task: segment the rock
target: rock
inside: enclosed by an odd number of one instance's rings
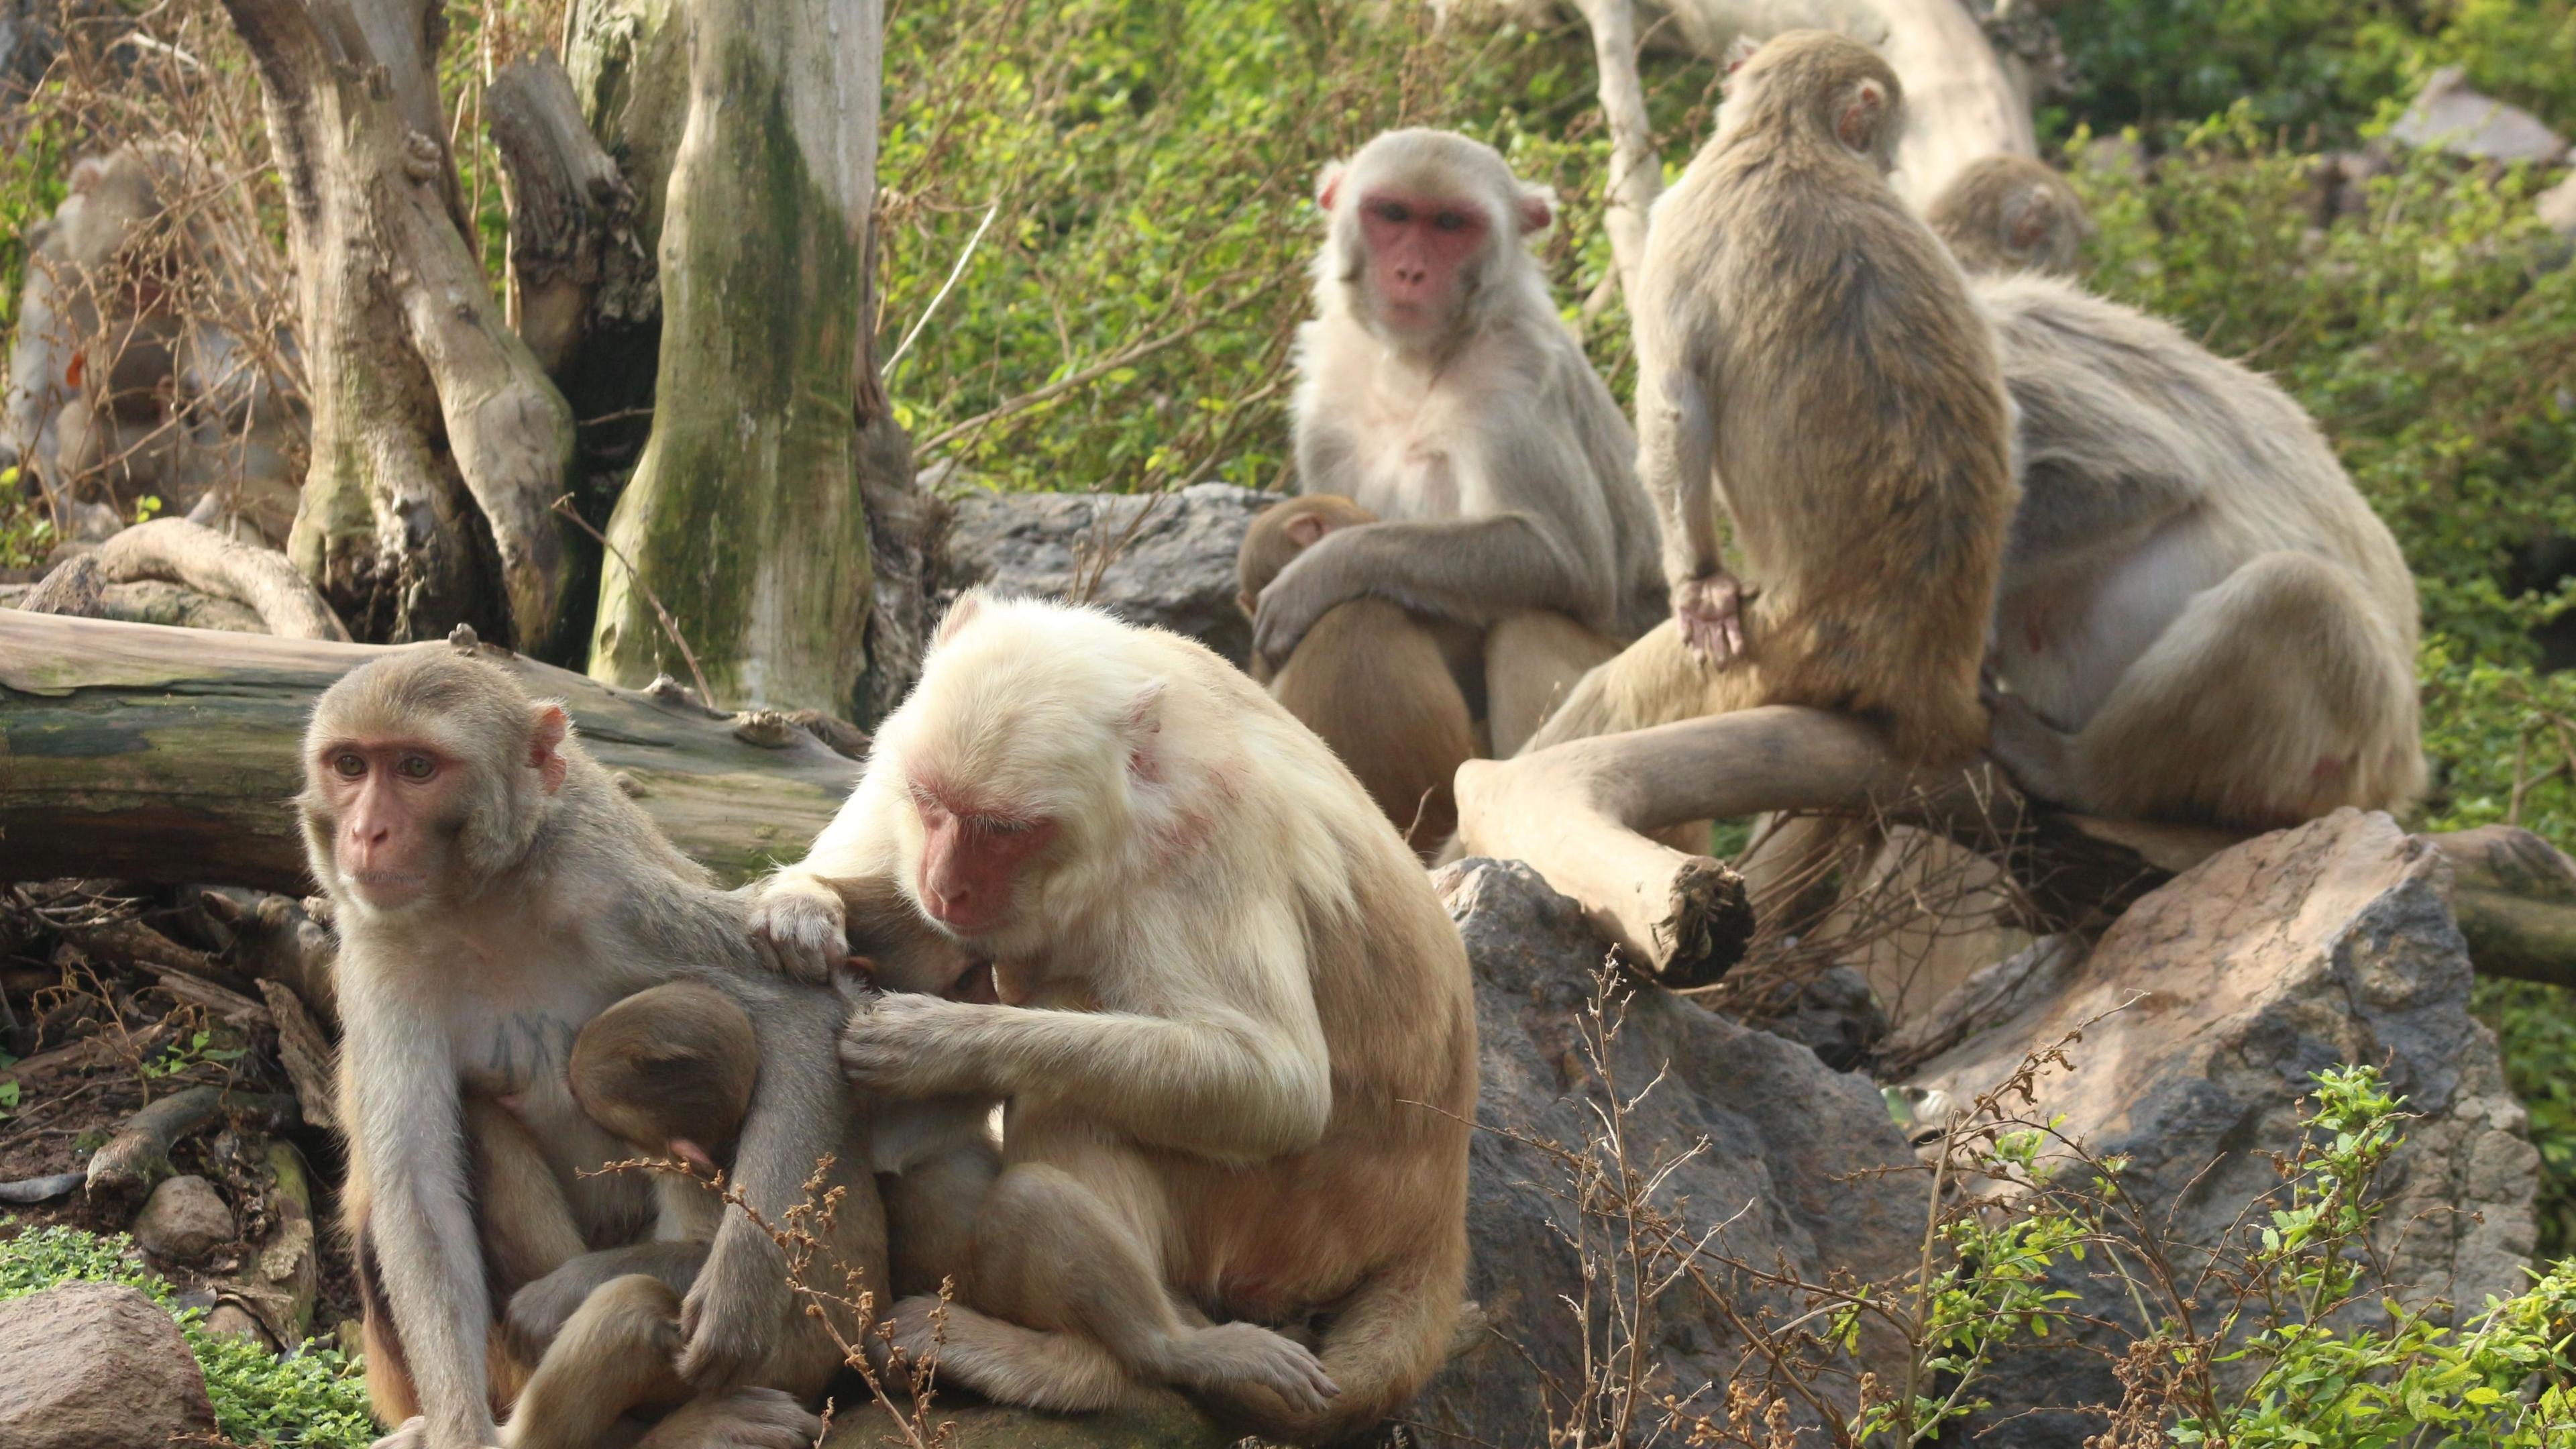
[[[205,1331],[245,1339],[272,1353],[277,1351],[278,1345],[256,1317],[241,1307],[228,1303],[219,1303],[210,1310],[203,1322]]]
[[[1856,1071],[1867,1063],[1871,1049],[1887,1033],[1888,1023],[1867,978],[1856,966],[1835,965],[1801,984],[1786,1008],[1757,1022],[1763,1030],[1810,1048],[1827,1067],[1840,1072]]]
[[[939,588],[946,596],[980,584],[1010,596],[1068,598],[1088,582],[1087,601],[1103,605],[1129,623],[1164,627],[1197,639],[1240,666],[1250,654],[1250,624],[1236,604],[1236,554],[1249,520],[1279,497],[1218,483],[1202,483],[1172,493],[1139,495],[971,492],[956,501]]]
[[[2528,161],[2541,164],[2555,162],[2566,150],[2566,142],[2533,114],[2467,88],[2462,69],[2455,66],[2437,69],[2387,135],[2407,146],[2438,149],[2458,157],[2506,162]]]
[[[171,1316],[130,1286],[75,1282],[0,1304],[0,1444],[10,1449],[167,1449],[174,1441],[207,1442],[217,1428],[205,1381]]]
[[[185,1175],[168,1178],[155,1187],[131,1227],[137,1243],[155,1256],[178,1261],[194,1261],[233,1239],[237,1230],[234,1215],[209,1181],[202,1177]]]
[[[2572,172],[2534,198],[2535,211],[2541,221],[2563,238],[2576,239],[2576,172]]]
[[[1988,1028],[1925,1063],[1913,1084],[1965,1102],[2000,1083],[2030,1050],[2047,1047],[2089,1020],[2071,1071],[2044,1072],[2031,1115],[2063,1115],[2062,1130],[2098,1156],[2129,1155],[2121,1190],[2181,1245],[2213,1245],[2280,1180],[2266,1156],[2296,1147],[2296,1100],[2310,1090],[2310,1073],[2339,1064],[2377,1064],[2417,1118],[2380,1181],[2387,1203],[2378,1240],[2397,1297],[2418,1305],[2438,1299],[2477,1310],[2487,1295],[2518,1291],[2534,1241],[2538,1157],[2525,1136],[2525,1114],[2506,1088],[2493,1036],[2467,1013],[2471,966],[2449,909],[2450,865],[2384,815],[2345,810],[2293,830],[2267,835],[2211,858],[2141,900],[2106,932],[2086,962],[2070,968],[2049,943],[2033,950],[2019,987],[1984,981]],[[2103,1429],[2102,1417],[2057,1406],[2118,1401],[2111,1366],[2140,1325],[2127,1290],[2077,1264],[2062,1279],[2078,1295],[2074,1330],[2008,1357],[1980,1387],[1995,1402],[1974,1442],[2003,1449],[2067,1446]]]
[[[1545,1443],[1547,1405],[1540,1376],[1567,1387],[1583,1379],[1584,1331],[1564,1302],[1586,1292],[1574,1240],[1605,1250],[1605,1223],[1586,1224],[1565,1197],[1572,1183],[1566,1166],[1513,1135],[1575,1146],[1597,1132],[1598,1086],[1585,1066],[1576,1030],[1606,948],[1574,905],[1521,863],[1470,859],[1435,876],[1474,961],[1483,1082],[1472,1162],[1470,1294],[1492,1325],[1434,1381],[1408,1416],[1438,1437],[1493,1444]],[[1667,1075],[1627,1118],[1632,1163],[1643,1168],[1710,1144],[1671,1174],[1656,1198],[1702,1231],[1729,1222],[1712,1247],[1717,1254],[1819,1278],[1836,1271],[1873,1279],[1903,1273],[1919,1251],[1926,1181],[1908,1169],[1914,1161],[1875,1084],[1826,1068],[1807,1047],[1727,1020],[1657,987],[1634,992],[1611,1059],[1623,1097],[1636,1095],[1668,1064]],[[1651,1356],[1660,1369],[1657,1391],[1689,1396],[1717,1408],[1743,1346],[1686,1282],[1660,1301]],[[1609,1285],[1599,1282],[1591,1295],[1600,1314]],[[1749,1308],[1766,1301],[1749,1290],[1738,1301]]]
[[[932,1425],[950,1421],[956,1427],[947,1442],[953,1449],[1141,1449],[1228,1449],[1244,1436],[1220,1427],[1174,1395],[1152,1406],[1114,1410],[1095,1414],[1063,1415],[937,1400],[929,1417]],[[825,1441],[823,1449],[890,1449],[905,1442],[872,1405],[842,1410],[838,1425]]]

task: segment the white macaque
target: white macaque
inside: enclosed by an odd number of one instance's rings
[[[880,729],[863,783],[802,864],[769,883],[753,921],[774,960],[803,976],[826,970],[844,935],[844,882],[892,879],[936,925],[992,964],[998,1005],[891,994],[852,1015],[842,1063],[858,1086],[898,1098],[989,1097],[1008,1101],[1003,1172],[975,1215],[969,1265],[936,1354],[942,1376],[1000,1400],[1056,1410],[1101,1409],[1169,1384],[1266,1436],[1322,1443],[1373,1424],[1402,1405],[1438,1365],[1453,1334],[1463,1285],[1468,1136],[1478,1081],[1465,950],[1423,872],[1347,768],[1257,685],[1196,643],[1080,609],[966,596],[943,623],[915,693]],[[896,1305],[897,1348],[930,1354],[934,1299]],[[1330,1310],[1316,1349],[1293,1336]]]

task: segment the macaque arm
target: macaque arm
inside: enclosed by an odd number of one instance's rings
[[[754,892],[749,924],[758,957],[771,971],[812,984],[830,983],[846,952],[844,901],[830,882],[887,876],[893,871],[894,842],[882,823],[890,786],[872,769],[815,840],[803,860],[763,880]]]
[[[745,1000],[758,1034],[761,1064],[737,1149],[733,1179],[746,1205],[770,1226],[766,1229],[737,1205],[728,1208],[706,1263],[683,1306],[684,1350],[679,1371],[703,1389],[732,1387],[756,1369],[775,1346],[789,1308],[786,1261],[768,1229],[784,1227],[786,1211],[804,1200],[803,1186],[823,1157],[840,1152],[847,1108],[844,1086],[832,1066],[833,1015],[818,999]]]
[[[1697,376],[1687,367],[1668,367],[1649,374],[1640,384],[1639,431],[1639,475],[1658,508],[1663,531],[1667,579],[1675,584],[1719,571],[1720,553],[1714,494],[1715,416]]]
[[[1534,608],[1554,609],[1606,625],[1613,601],[1606,559],[1594,573],[1596,585],[1550,523],[1530,513],[1507,513],[1468,518],[1395,520],[1343,528],[1325,537],[1290,563],[1260,596],[1255,644],[1270,660],[1283,660],[1317,619],[1332,606],[1363,595],[1381,597],[1413,610],[1484,626],[1505,615]]]
[[[427,1424],[429,1443],[441,1449],[498,1443],[487,1400],[486,1339],[491,1316],[481,1255],[465,1182],[461,1091],[443,1032],[401,1029],[420,1014],[410,1003],[368,999],[373,995],[354,979],[342,987],[352,1068],[354,1128],[373,1191],[367,1223]]]
[[[2015,572],[2025,572],[2106,548],[2130,546],[2157,527],[2189,510],[2197,500],[2193,490],[2177,479],[2136,473],[2111,476],[2069,468],[2054,468],[2035,462],[2025,474],[2023,495],[2010,525],[2008,556]]]
[[[1237,963],[1180,959],[1137,966],[1169,991],[1162,1013],[1072,1011],[963,1003],[922,996],[889,995],[854,1013],[842,1045],[843,1064],[857,1081],[909,1098],[954,1093],[1062,1102],[1143,1142],[1224,1158],[1256,1159],[1307,1148],[1322,1136],[1331,1105],[1329,1058],[1310,992],[1300,934],[1284,921],[1278,929],[1217,932],[1206,939],[1252,941],[1250,959]],[[1186,932],[1140,934],[1185,952]]]

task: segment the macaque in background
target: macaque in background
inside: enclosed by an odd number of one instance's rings
[[[1674,618],[1583,681],[1531,745],[1634,726],[1639,717],[1683,718],[1772,703],[1843,711],[1877,723],[1898,755],[1931,765],[1968,759],[1986,738],[1978,675],[2015,492],[2009,416],[1989,325],[1969,298],[1961,269],[1887,182],[1903,102],[1894,72],[1864,44],[1824,31],[1791,31],[1762,44],[1731,76],[1715,134],[1655,209],[1636,304],[1641,477],[1661,508]],[[1740,574],[1720,562],[1720,506],[1732,525]]]
[[[891,993],[851,1015],[841,1056],[854,1084],[898,1099],[964,1094],[1008,1101],[1003,1170],[975,1218],[970,1266],[934,1348],[931,1299],[905,1299],[894,1311],[897,1347],[936,1359],[942,1378],[1003,1401],[1062,1411],[1108,1408],[1168,1384],[1264,1436],[1321,1444],[1371,1426],[1402,1406],[1440,1363],[1456,1329],[1464,1274],[1467,1150],[1478,1081],[1466,953],[1425,874],[1342,763],[1254,682],[1196,643],[1083,609],[968,594],[943,621],[914,694],[880,729],[863,782],[802,863],[768,883],[754,920],[772,958],[809,978],[830,971],[845,929],[840,881],[892,881],[943,931],[992,964],[999,1005]]]
[[[1436,852],[1457,827],[1452,781],[1458,765],[1478,753],[1470,704],[1453,671],[1453,651],[1474,668],[1482,650],[1478,631],[1416,618],[1385,599],[1359,598],[1327,610],[1286,665],[1274,673],[1256,656],[1253,672],[1287,710],[1328,742],[1376,739],[1377,745],[1344,758],[1363,786],[1419,853]],[[1293,558],[1336,529],[1378,521],[1373,513],[1338,495],[1311,494],[1272,506],[1252,522],[1239,551],[1239,604],[1249,616],[1262,590]]]
[[[830,1062],[838,998],[758,970],[742,898],[715,891],[572,737],[561,705],[530,700],[509,671],[446,645],[422,645],[362,664],[321,696],[304,741],[308,785],[298,801],[312,869],[333,900],[342,1042],[341,1111],[351,1139],[347,1212],[361,1267],[371,1397],[387,1418],[422,1415],[399,1433],[432,1449],[480,1449],[497,1443],[487,1356],[496,1326],[468,1172],[467,1128],[491,1110],[467,1111],[467,1093],[505,1107],[547,1163],[591,1246],[629,1242],[654,1221],[651,1189],[633,1174],[581,1175],[626,1151],[585,1113],[571,1091],[567,1060],[580,1030],[615,1003],[665,981],[696,980],[720,991],[750,1015],[761,1058],[732,1174],[752,1209],[781,1221],[821,1158],[841,1150],[852,1119],[846,1090]],[[652,1448],[810,1444],[816,1422],[786,1393],[747,1385],[786,1341],[793,1311],[781,1250],[740,1209],[729,1209],[679,1305],[677,1371],[695,1397],[645,1439]]]
[[[1996,701],[1990,754],[2032,794],[2097,814],[2265,829],[2294,824],[2345,806],[2402,811],[2425,787],[2415,670],[2419,610],[2413,578],[2393,536],[2360,495],[2305,410],[2267,378],[2209,353],[2168,324],[2054,279],[2027,274],[1980,283],[1977,293],[1997,326],[2020,419],[2025,496],[2011,530],[1991,663],[2006,692]]]
[[[1992,156],[1971,164],[1953,179],[1931,206],[1926,220],[1970,274],[2005,274],[2025,270],[2070,277],[2078,271],[2081,245],[2094,226],[2071,186],[2046,164],[2023,156]]]
[[[1633,473],[1633,434],[1556,309],[1529,242],[1552,223],[1550,193],[1522,183],[1493,149],[1453,133],[1415,129],[1387,133],[1323,174],[1317,191],[1329,228],[1314,268],[1316,316],[1300,330],[1292,420],[1300,493],[1343,495],[1382,520],[1335,529],[1295,558],[1256,597],[1256,651],[1275,668],[1306,647],[1378,649],[1384,629],[1349,627],[1310,639],[1330,609],[1370,597],[1481,639],[1466,694],[1483,700],[1493,750],[1509,754],[1574,678],[1662,615],[1654,517]],[[1399,737],[1398,728],[1439,728],[1415,715],[1376,723],[1355,714],[1306,721],[1366,779],[1380,756],[1413,761],[1438,753],[1440,741]],[[1389,802],[1399,829],[1413,822],[1415,802]]]

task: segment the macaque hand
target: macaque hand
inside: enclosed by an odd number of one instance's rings
[[[914,1098],[947,1092],[976,1090],[972,1083],[959,1082],[951,1069],[959,1058],[959,1034],[984,1012],[1007,1009],[956,1002],[914,993],[889,993],[852,1011],[838,1049],[844,1074],[856,1086],[901,1098]]]
[[[1746,651],[1742,609],[1746,594],[1736,579],[1724,572],[1688,578],[1673,587],[1671,594],[1672,614],[1690,650],[1713,664],[1723,665]]]
[[[793,1304],[784,1254],[763,1229],[737,1213],[729,1213],[705,1264],[682,1303],[680,1319],[683,1344],[676,1368],[681,1377],[707,1394],[737,1387],[767,1360],[778,1344]]]
[[[635,1449],[808,1449],[822,1436],[823,1423],[786,1392],[765,1388],[747,1388],[700,1398],[669,1415],[638,1444]]]
[[[406,1420],[391,1432],[375,1440],[370,1449],[448,1449],[439,1436],[433,1435],[424,1416],[416,1415]],[[458,1441],[457,1449],[494,1449],[494,1447],[475,1443],[469,1436]]]
[[[839,895],[817,880],[790,872],[763,884],[754,900],[748,926],[763,964],[787,978],[811,984],[831,984],[847,956],[844,905]]]
[[[1262,590],[1256,605],[1254,647],[1259,656],[1274,667],[1283,665],[1307,632],[1327,610],[1351,596],[1333,577],[1333,550],[1342,537],[1339,533],[1324,537],[1294,559]]]

